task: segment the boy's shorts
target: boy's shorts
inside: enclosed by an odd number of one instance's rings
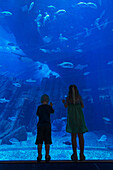
[[[51,124],[47,125],[39,126],[37,124],[37,136],[35,144],[37,145],[38,144],[43,144],[43,140],[45,143],[46,144],[52,144],[51,137]]]

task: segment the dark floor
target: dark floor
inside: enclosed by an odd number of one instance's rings
[[[0,170],[8,170],[6,169],[15,170],[24,170],[22,169],[33,170],[38,169],[45,170],[49,169],[50,170],[62,170],[66,169],[66,170],[68,169],[73,170],[71,169],[86,170],[112,170],[113,168],[113,161],[86,161],[82,162],[78,161],[79,162],[65,161],[51,161],[48,163],[47,163],[44,161],[40,162],[42,163],[38,163],[35,161],[1,161],[0,164]]]

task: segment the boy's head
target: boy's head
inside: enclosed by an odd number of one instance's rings
[[[41,96],[41,103],[46,103],[44,102],[48,103],[49,101],[49,96],[46,94],[45,94]]]

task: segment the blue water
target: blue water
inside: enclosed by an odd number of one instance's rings
[[[53,147],[52,159],[61,159],[69,159],[72,152],[71,145],[64,144],[66,141],[71,142],[71,137],[65,131],[67,111],[62,104],[62,100],[68,93],[68,88],[70,84],[76,84],[83,99],[84,105],[84,115],[89,132],[85,136],[85,150],[87,159],[112,159],[113,137],[113,84],[113,11],[113,0],[91,0],[90,2],[87,0],[83,1],[75,0],[59,0],[55,1],[51,0],[4,0],[0,0],[0,110],[0,144],[1,142],[0,150],[1,160],[18,160],[29,159],[36,160],[37,154],[35,143],[37,118],[36,117],[36,110],[40,102],[40,98],[44,93],[48,94],[55,110],[55,114],[51,116],[52,130],[52,136],[53,142],[51,152]],[[99,148],[102,152],[101,157],[97,156]],[[25,152],[29,147],[33,154],[29,157],[29,150]],[[69,153],[68,155],[63,151],[69,148]],[[97,154],[93,155],[93,151],[97,149]],[[18,158],[18,152],[22,155]],[[55,144],[58,149],[54,150]],[[59,132],[61,137],[59,142]],[[5,149],[10,149],[7,153]],[[12,157],[12,154],[15,150],[15,153]]]

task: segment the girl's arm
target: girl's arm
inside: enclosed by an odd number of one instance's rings
[[[81,96],[80,98],[80,103],[82,108],[84,108],[84,106]]]
[[[66,102],[63,98],[62,102],[64,105],[66,109],[68,106],[67,100]]]

